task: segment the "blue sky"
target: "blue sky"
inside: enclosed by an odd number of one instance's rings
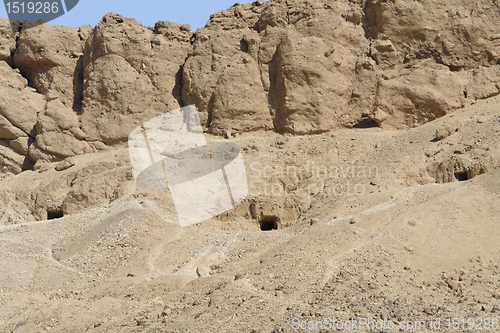
[[[132,17],[146,26],[153,26],[158,21],[169,21],[183,24],[186,23],[190,24],[193,31],[200,27],[204,26],[210,15],[218,11],[231,7],[237,0],[183,0],[179,1],[143,0],[136,1],[102,0],[80,0],[76,7],[68,13],[50,22],[51,24],[78,27],[87,24],[93,26],[99,22],[106,13],[113,12],[128,17]],[[0,4],[0,17],[7,17],[6,7]],[[238,3],[250,3],[254,1],[239,0]],[[45,2],[51,0],[31,0],[34,2],[40,1]]]

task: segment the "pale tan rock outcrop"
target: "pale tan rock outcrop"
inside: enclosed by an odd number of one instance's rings
[[[226,33],[204,29],[199,29],[197,33],[198,38],[193,46],[193,49],[183,68],[183,100],[185,104],[196,104],[200,112],[202,124],[209,126],[212,132],[220,134],[233,130],[239,132],[253,131],[259,129],[271,129],[273,126],[265,91],[261,81],[256,56],[251,54],[245,38],[250,39],[250,31],[236,30]]]
[[[117,153],[112,153],[107,156],[107,159],[97,159],[89,163],[82,167],[77,171],[72,180],[70,188],[63,200],[61,208],[64,214],[73,214],[78,213],[89,207],[95,207],[112,201],[124,195],[130,185],[130,180],[134,181],[132,175],[128,162],[128,150],[123,150]]]
[[[132,177],[128,161],[128,150],[118,150],[116,151],[76,156],[59,163],[46,163],[36,171],[27,171],[23,173],[21,178],[7,178],[2,184],[9,191],[0,191],[0,224],[13,223],[23,220],[45,220],[52,214],[59,216],[77,213],[88,208],[108,203],[124,194],[130,184],[128,182]],[[5,146],[5,142],[0,141],[0,165],[4,165],[2,168],[16,168],[26,158]],[[1,161],[8,157],[12,163],[6,167]]]
[[[403,128],[417,126],[443,116],[447,113],[465,106],[467,102],[463,93],[466,88],[467,76],[452,72],[445,66],[431,63],[413,69],[389,74],[381,78],[378,84],[378,93],[376,103],[376,107],[390,116],[380,124],[385,128]]]
[[[45,110],[39,113],[37,124],[37,134],[36,139],[38,147],[52,154],[63,157],[67,157],[89,153],[93,151],[89,143],[83,140],[86,136],[84,132],[79,128],[79,120],[77,114],[72,110],[64,107],[62,103],[57,100],[47,102]]]
[[[211,118],[210,128],[213,134],[222,134],[233,131],[240,132],[248,132],[258,130],[271,130],[273,127],[272,120],[269,108],[266,102],[266,95],[262,83],[259,78],[259,72],[254,60],[248,56],[239,64],[235,64],[224,70],[218,80],[212,96],[213,108]],[[249,79],[245,82],[241,82],[240,78],[248,75]]]
[[[477,100],[484,99],[495,96],[500,94],[500,67],[498,64],[497,66],[485,67],[482,66],[476,69],[471,71],[470,75],[472,76],[467,87],[466,91],[468,99]]]
[[[78,112],[80,124],[76,139],[113,145],[124,141],[131,129],[146,119],[183,105],[196,104],[202,115],[202,122],[212,133],[221,135],[259,130],[273,130],[298,134],[318,133],[341,127],[354,127],[368,121],[389,128],[403,128],[419,125],[477,100],[498,95],[498,70],[492,70],[498,64],[500,48],[499,32],[492,23],[499,17],[492,4],[476,8],[474,4],[454,1],[452,7],[429,0],[422,2],[342,1],[328,4],[318,1],[291,1],[276,0],[235,6],[211,16],[205,27],[192,34],[189,26],[159,21],[152,30],[131,19],[108,13],[96,27],[65,28],[46,25],[21,29],[17,48],[14,53],[14,63],[40,93],[50,100],[58,98],[62,104]],[[9,61],[15,37],[5,19],[1,42],[5,61]],[[5,123],[4,130],[9,138],[15,136]],[[451,89],[443,85],[444,80],[451,83]]]
[[[93,30],[86,42],[83,63],[84,72],[83,109],[81,121],[82,129],[86,134],[88,141],[101,141],[107,144],[113,144],[125,141],[132,130],[143,122],[163,113],[176,109],[180,104],[180,92],[178,87],[179,73],[181,66],[184,62],[189,44],[190,33],[188,28],[179,24],[158,23],[155,30],[144,27],[138,21],[109,13]]]
[[[4,61],[11,65],[12,61],[11,55],[16,49],[16,38],[19,34],[15,31],[13,31],[11,23],[8,19],[4,18],[0,18],[0,61]],[[15,28],[19,27],[19,23],[12,23]]]
[[[22,136],[14,140],[9,141],[9,146],[14,149],[18,152],[25,156],[27,156],[30,145],[34,143],[35,141],[33,138],[29,137]]]
[[[22,172],[25,159],[25,156],[16,151],[9,146],[8,142],[0,140],[0,172],[5,173],[18,174]]]
[[[5,139],[9,140],[12,139],[16,139],[23,136],[26,136],[26,133],[25,133],[21,130],[10,123],[10,121],[6,118],[2,116],[0,116],[0,139]]]
[[[35,125],[36,125],[37,113],[43,109],[45,101],[41,95],[36,93],[32,88],[27,87],[27,80],[20,75],[18,71],[14,70],[4,61],[0,61],[0,166],[2,173],[8,173],[17,174],[30,167],[32,163],[27,156],[27,152],[30,142],[30,137],[34,136],[36,132]]]
[[[41,95],[36,93],[33,89],[27,86],[27,80],[14,70],[8,66],[6,62],[0,61],[0,115],[10,122],[11,124],[24,132],[26,136],[34,133],[34,129],[36,122],[37,113],[43,109],[45,101]]]
[[[48,195],[59,186],[44,179],[29,185],[17,198],[26,197],[27,209],[36,220],[46,218],[50,212],[74,213],[91,206],[105,203],[120,195],[128,164],[106,163],[83,167],[78,157],[99,152],[107,154],[124,146],[131,131],[152,118],[185,105],[196,104],[207,132],[230,137],[243,132],[266,131],[304,135],[326,132],[343,128],[377,126],[386,129],[402,129],[419,126],[480,100],[500,95],[500,31],[494,23],[500,18],[496,3],[488,0],[478,5],[456,0],[444,5],[433,0],[414,2],[368,0],[326,2],[294,0],[271,0],[242,5],[238,4],[212,15],[206,26],[192,33],[189,26],[161,21],[153,28],[145,27],[135,20],[111,13],[106,15],[96,27],[69,28],[44,24],[36,26],[24,22],[14,33],[8,20],[0,19],[0,166],[2,173],[17,174],[24,171],[48,175],[57,172],[74,178],[61,180],[61,192]],[[438,160],[436,166],[426,171],[437,181],[449,181],[454,161]],[[486,167],[477,172],[477,165],[459,164],[473,176],[493,167],[485,162]],[[28,204],[38,192],[36,207]],[[70,173],[81,167],[86,169],[77,175]]]
[[[14,54],[14,64],[21,72],[42,95],[57,95],[67,107],[79,111],[81,107],[81,94],[83,79],[81,75],[82,58],[84,41],[80,39],[79,29],[75,28],[44,24],[28,29],[21,29],[17,48]]]
[[[484,1],[480,3],[452,0],[445,3],[431,0],[417,1],[389,1],[369,0],[366,1],[364,26],[368,37],[375,39],[390,39],[395,48],[404,62],[410,63],[423,59],[432,59],[454,70],[463,69],[476,69],[479,65],[490,66],[498,62],[498,41],[490,39],[498,32],[497,27],[492,24],[500,18],[497,4],[493,1]]]
[[[290,28],[278,47],[277,58],[277,101],[278,106],[275,115],[275,126],[278,131],[299,134],[317,133],[324,132],[339,126],[340,115],[346,113],[347,103],[351,95],[355,64],[353,56],[340,45],[336,45],[325,40],[314,36],[306,37],[299,34]],[[316,50],[312,55],[310,50]]]
[[[223,88],[224,82],[219,82],[222,69],[237,64],[241,52],[246,53],[256,60],[276,131],[300,134],[324,132],[335,128],[356,126],[368,119],[385,128],[405,128],[419,125],[481,99],[499,94],[495,82],[497,76],[491,68],[497,66],[500,38],[496,38],[496,28],[490,23],[498,19],[498,12],[485,10],[496,5],[477,7],[473,4],[454,1],[453,8],[432,1],[418,2],[384,2],[375,0],[326,4],[315,1],[277,1],[257,2],[250,5],[235,5],[227,10],[212,15],[206,27],[197,31],[194,44],[183,71],[183,99],[186,104],[195,103],[203,113],[209,129],[219,134],[227,130],[219,123],[211,123],[213,118],[226,119],[226,123],[232,123],[234,114],[214,106],[214,86],[218,88],[217,99],[223,99],[220,90],[226,91],[228,101],[232,94],[230,87],[249,85],[255,81],[254,70]],[[250,105],[245,105],[246,110],[261,109],[259,97]],[[237,126],[231,125],[238,132]]]

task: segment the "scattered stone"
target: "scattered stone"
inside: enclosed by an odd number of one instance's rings
[[[75,165],[75,162],[70,158],[69,158],[57,164],[55,168],[57,172],[58,171],[63,171],[68,169]]]
[[[443,124],[441,127],[436,130],[436,138],[439,142],[440,141],[448,137],[454,133],[458,131],[461,126],[461,124],[457,121],[451,121],[451,122]]]
[[[211,270],[207,265],[199,265],[196,269],[196,273],[198,277],[206,277],[210,276]]]
[[[55,90],[50,89],[46,91],[45,96],[45,97],[47,101],[51,101],[57,99],[61,96],[59,92]]]

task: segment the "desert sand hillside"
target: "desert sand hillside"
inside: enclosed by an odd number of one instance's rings
[[[94,27],[70,28],[45,24],[37,26],[0,19],[0,332],[330,332],[329,319],[352,323],[367,320],[386,327],[342,328],[346,331],[397,332],[400,324],[424,322],[415,332],[453,331],[447,320],[459,319],[458,332],[492,331],[500,320],[500,27],[500,1],[400,1],[364,0],[319,1],[273,0],[235,6],[211,16],[205,27],[191,33],[190,26],[161,21],[151,28],[116,14],[108,14]],[[181,228],[171,191],[140,188],[135,181],[127,141],[132,131],[155,117],[188,105],[196,105],[207,142],[232,142],[242,148],[249,194],[235,209],[200,223]],[[441,328],[429,326],[440,319]]]

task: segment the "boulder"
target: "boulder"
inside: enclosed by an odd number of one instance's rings
[[[4,18],[0,18],[0,62],[4,60],[7,64],[12,65],[12,59],[11,54],[15,51],[16,47],[16,38],[18,35],[17,31],[19,27],[19,23],[15,22],[12,22],[8,19]],[[13,27],[15,28],[13,32]]]
[[[18,138],[14,140],[9,141],[9,146],[14,149],[19,153],[20,153],[25,156],[29,155],[28,154],[29,146],[34,142],[34,138],[28,137],[23,136]]]
[[[38,92],[44,95],[52,91],[59,93],[62,103],[68,107],[79,111],[81,107],[81,94],[83,81],[82,70],[83,42],[80,37],[78,28],[66,27],[43,24],[32,28],[21,30],[17,48],[14,54],[14,64],[29,81]]]
[[[9,120],[6,118],[2,116],[0,116],[0,139],[16,139],[20,137],[27,136],[27,134],[23,132],[23,131],[11,124]]]
[[[58,156],[64,157],[68,157],[92,152],[92,148],[88,142],[82,140],[86,135],[79,127],[79,119],[76,113],[72,110],[67,108],[58,100],[54,100],[47,103],[44,111],[39,114],[37,124],[37,134],[36,139],[38,148]]]
[[[209,127],[210,131],[216,134],[222,135],[228,131],[243,132],[254,131],[260,129],[273,129],[272,120],[265,90],[262,83],[257,58],[257,52],[253,52],[247,40],[251,40],[252,33],[242,30],[235,30],[225,34],[207,29],[199,29],[196,34],[197,38],[189,57],[183,68],[183,100],[185,104],[196,105],[200,114],[200,119],[203,125]]]
[[[0,140],[0,173],[5,173],[18,174],[22,172],[25,161],[25,156],[16,151],[9,146],[8,142]]]
[[[378,92],[375,105],[378,112],[382,111],[389,116],[381,123],[376,114],[372,114],[372,119],[385,128],[404,128],[418,126],[443,116],[468,104],[464,94],[468,81],[467,73],[453,72],[443,65],[434,65],[433,62],[410,69],[384,76],[378,81]]]
[[[36,93],[32,88],[27,87],[27,81],[18,73],[7,65],[7,62],[0,62],[0,115],[4,120],[0,119],[1,126],[4,132],[10,133],[10,138],[16,139],[12,136],[34,136],[35,124],[36,126],[37,113],[44,109],[45,101],[41,95]],[[23,132],[23,134],[13,128],[14,127]]]
[[[83,109],[81,119],[81,128],[87,136],[85,140],[101,142],[111,145],[126,141],[131,131],[140,124],[160,114],[180,108],[180,70],[186,57],[190,34],[185,26],[173,24],[158,23],[155,30],[145,27],[133,19],[125,18],[119,15],[107,14],[94,29],[86,41],[83,63],[85,83],[83,89]]]

